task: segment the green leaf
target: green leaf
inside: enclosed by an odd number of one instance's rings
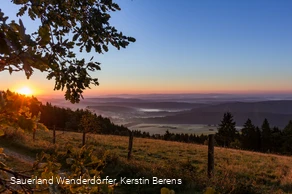
[[[23,24],[21,19],[19,19],[19,25],[20,23],[19,30],[20,34],[22,37],[22,39],[25,39],[26,37],[25,32],[25,28]]]
[[[20,16],[22,16],[25,12],[27,10],[27,6],[25,4],[25,6],[20,8],[18,14],[17,12],[17,17]]]
[[[136,40],[136,39],[132,37],[128,37],[128,41],[133,42],[137,41]]]
[[[35,20],[36,16],[33,12],[34,11],[30,8],[29,7],[28,14],[32,20]]]
[[[95,51],[98,53],[101,53],[102,51],[100,45],[96,45],[95,47]]]
[[[108,47],[105,45],[102,46],[104,51],[107,52],[108,52]]]
[[[50,41],[50,37],[49,26],[47,25],[43,25],[45,26],[41,26],[38,31],[39,35],[41,38],[40,44],[43,45],[45,45],[49,43]]]
[[[91,51],[92,46],[93,45],[88,42],[88,44],[86,46],[86,51],[89,52]]]
[[[79,34],[76,34],[74,35],[72,40],[75,41],[76,41],[79,36]]]

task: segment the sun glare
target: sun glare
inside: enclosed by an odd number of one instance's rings
[[[24,87],[16,91],[19,93],[25,95],[32,95],[32,90],[28,87]]]

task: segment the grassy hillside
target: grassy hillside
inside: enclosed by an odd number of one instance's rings
[[[194,134],[198,135],[205,134],[213,134],[217,132],[217,128],[216,126],[212,126],[197,124],[147,124],[143,123],[145,124],[134,124],[128,127],[131,130],[138,130],[148,132],[151,134],[161,134],[161,135],[165,134],[166,130],[169,130],[169,132],[174,133],[179,133]]]
[[[161,178],[182,179],[183,185],[166,185],[168,188],[173,189],[178,193],[203,193],[206,188],[210,186],[222,193],[292,193],[292,157],[274,155],[220,148],[215,148],[215,177],[209,180],[207,177],[207,146],[157,140],[134,138],[132,160],[127,162],[126,158],[127,154],[128,138],[124,137],[107,135],[88,135],[87,144],[94,146],[96,155],[101,156],[105,154],[107,163],[103,176],[117,177],[138,178],[142,177],[152,179],[153,175]],[[38,132],[36,142],[31,141],[31,134],[16,134],[12,134],[0,139],[0,145],[7,149],[16,151],[26,155],[33,156],[42,150],[49,152],[55,149],[52,143],[52,132]],[[165,185],[124,185],[116,187],[116,193],[159,193],[160,188]],[[66,132],[57,132],[57,148],[64,149],[65,144],[69,142],[76,147],[80,147],[81,143],[82,135],[78,133]]]

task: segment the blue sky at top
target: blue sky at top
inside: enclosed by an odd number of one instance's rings
[[[178,1],[170,0],[120,0],[116,1],[121,7],[122,11],[114,13],[111,20],[114,25],[125,34],[136,38],[137,42],[132,44],[126,49],[118,51],[113,48],[107,53],[103,55],[98,55],[94,53],[86,53],[78,55],[89,59],[93,55],[97,61],[102,63],[102,70],[91,74],[100,79],[100,86],[92,89],[88,94],[129,93],[158,93],[225,92],[232,93],[242,92],[246,93],[267,92],[292,92],[292,1],[287,0],[275,1],[267,0],[223,1],[207,0],[203,1],[193,0]],[[30,81],[26,81],[23,73],[10,76],[7,72],[0,72],[0,87],[12,87],[19,82],[23,82],[52,91],[54,82],[46,80],[44,75],[36,72]],[[15,7],[7,0],[0,8],[11,17],[15,14]],[[28,30],[37,27],[37,23],[30,22],[27,20],[25,24],[29,26]],[[2,80],[6,80],[4,85]]]

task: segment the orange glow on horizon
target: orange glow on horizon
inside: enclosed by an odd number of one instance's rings
[[[282,89],[276,90],[264,90],[266,89],[260,90],[253,89],[247,90],[248,89],[237,90],[233,90],[231,89],[227,90],[222,88],[220,91],[220,89],[214,90],[209,89],[191,90],[184,89],[180,90],[172,90],[154,89],[146,90],[136,89],[138,90],[132,89],[125,90],[119,89],[116,90],[112,89],[106,89],[98,88],[97,86],[97,88],[89,90],[84,91],[84,96],[105,95],[117,95],[122,94],[137,95],[142,94],[140,95],[147,94],[205,94],[212,93],[217,94],[215,93],[226,94],[239,94],[237,95],[244,94],[274,94],[292,94],[292,90],[280,90]]]
[[[163,88],[163,84],[157,84],[156,86],[150,87],[146,85],[140,87],[134,86],[125,86],[121,87],[112,85],[92,87],[92,89],[88,89],[84,91],[83,96],[86,97],[90,97],[106,95],[120,95],[125,94],[134,95],[157,94],[211,94],[209,93],[218,94],[236,94],[240,95],[251,94],[249,95],[258,94],[292,94],[292,88],[276,88],[265,88],[257,89],[257,87],[251,87],[247,89],[246,87],[240,86],[235,89],[234,87],[228,87],[224,85],[219,85],[215,87],[208,84],[190,84],[186,85],[182,84],[178,84],[172,87],[165,85]],[[51,87],[42,85],[36,83],[34,84],[30,82],[24,85],[19,85],[13,89],[12,90],[25,95],[33,95],[37,97],[45,96],[50,97],[64,97],[65,90],[55,90]]]
[[[30,87],[25,86],[15,91],[17,92],[17,93],[28,96],[32,96],[34,93],[30,88]]]

